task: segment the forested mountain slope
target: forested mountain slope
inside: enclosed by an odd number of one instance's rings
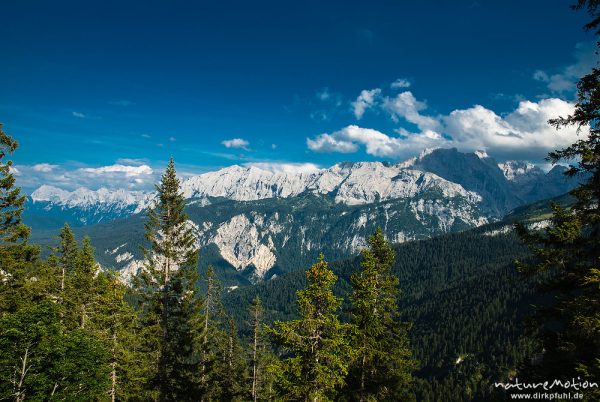
[[[507,232],[502,222],[468,231],[395,246],[396,260],[393,270],[399,276],[402,293],[400,303],[404,320],[412,322],[411,340],[416,356],[422,364],[417,374],[417,396],[420,401],[460,401],[474,397],[480,400],[488,400],[493,397],[491,388],[493,381],[505,379],[530,352],[530,341],[524,337],[524,317],[531,312],[530,304],[534,303],[535,279],[526,279],[516,272],[513,262],[515,258],[526,258],[529,253],[512,230]],[[244,329],[247,318],[245,308],[257,294],[263,300],[269,321],[290,319],[296,315],[295,292],[305,285],[304,272],[297,271],[258,285],[231,290],[224,296],[224,305],[228,313],[234,316],[240,327]],[[352,272],[358,270],[360,258],[332,262],[330,266],[339,277],[336,293],[346,296],[350,289],[349,279]]]

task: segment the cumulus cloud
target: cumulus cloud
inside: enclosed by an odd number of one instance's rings
[[[58,166],[59,165],[55,165],[46,163],[41,163],[32,166],[32,169],[37,172],[50,172],[57,168]]]
[[[436,118],[421,114],[427,107],[426,102],[418,101],[410,91],[405,91],[392,98],[386,97],[383,102],[382,108],[387,111],[395,122],[398,122],[401,118],[418,126],[422,131],[429,130],[439,130],[439,123]]]
[[[548,124],[548,120],[560,116],[566,117],[574,111],[574,104],[557,98],[549,98],[538,102],[522,101],[514,111],[503,117],[480,105],[467,109],[454,111],[443,118],[445,130],[452,138],[452,142],[457,147],[471,150],[476,149],[484,149],[498,157],[516,157],[540,159],[552,150],[565,147],[589,134],[589,130],[585,127],[578,133],[576,127],[567,127],[557,130]]]
[[[364,114],[366,110],[375,106],[378,98],[381,93],[381,89],[376,88],[369,90],[362,90],[357,98],[352,104],[354,114],[356,118],[360,120]]]
[[[409,91],[405,91],[391,98],[377,95],[380,99],[376,106],[389,113],[392,120],[401,126],[394,130],[397,135],[389,135],[373,129],[351,125],[331,133],[324,133],[305,140],[310,151],[318,152],[354,153],[363,148],[367,154],[379,157],[398,158],[416,155],[424,148],[439,147],[456,147],[464,151],[485,150],[491,155],[500,159],[514,158],[534,160],[540,160],[546,156],[549,151],[565,147],[588,134],[589,130],[585,128],[578,132],[575,127],[567,127],[557,130],[548,124],[549,119],[572,114],[574,110],[574,104],[557,98],[543,99],[536,102],[521,100],[515,110],[502,116],[480,105],[465,109],[457,109],[446,115],[430,115],[426,114],[427,104],[419,100]],[[418,128],[418,132],[411,132],[399,124],[405,121],[413,124]]]
[[[399,78],[390,84],[390,87],[393,89],[400,89],[409,88],[411,85],[410,81],[406,79],[402,78]]]
[[[546,83],[548,89],[554,93],[575,92],[577,80],[589,72],[592,68],[597,66],[599,60],[595,50],[595,43],[589,42],[587,43],[578,43],[575,49],[574,56],[576,61],[555,73],[549,73],[542,70],[538,70],[533,73],[533,79]]]
[[[225,146],[227,148],[233,148],[240,149],[249,150],[249,142],[246,140],[239,138],[232,138],[234,139],[225,140],[220,143]]]
[[[81,118],[85,118],[87,117],[84,113],[73,111],[72,114],[74,117]]]
[[[44,184],[51,185],[68,190],[73,190],[79,187],[86,187],[92,189],[103,187],[111,189],[126,188],[133,190],[151,190],[159,180],[160,173],[146,164],[138,164],[133,165],[118,163],[111,165],[96,167],[90,167],[70,164],[64,165],[53,165],[41,163],[34,165],[19,165],[20,176],[16,183],[29,193]]]
[[[311,173],[316,172],[320,170],[319,166],[313,163],[303,163],[269,162],[251,162],[243,164],[246,166],[251,166],[274,173],[286,173],[290,174],[305,173]]]
[[[307,145],[309,149],[315,152],[326,152],[349,153],[356,152],[363,145],[367,154],[379,157],[392,157],[407,156],[419,151],[427,147],[438,146],[445,141],[438,133],[428,130],[421,133],[409,133],[405,131],[399,131],[400,136],[390,136],[377,130],[367,128],[363,128],[355,125],[350,125],[330,134],[326,133],[321,134],[313,139],[307,138]]]

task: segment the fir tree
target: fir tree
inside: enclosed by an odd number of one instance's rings
[[[75,316],[76,326],[84,330],[93,312],[93,305],[97,290],[94,285],[94,279],[98,269],[98,265],[94,258],[94,251],[89,238],[87,237],[83,240],[81,249],[78,251],[75,262],[75,268],[69,282],[69,295],[71,311]]]
[[[32,266],[37,260],[39,252],[38,248],[27,244],[30,229],[22,221],[21,216],[26,198],[21,192],[20,188],[15,186],[15,178],[13,174],[12,160],[5,160],[7,156],[13,153],[18,147],[18,142],[2,130],[2,124],[0,124],[0,285],[0,312],[14,311],[27,300],[23,292],[23,288],[30,275]]]
[[[136,315],[133,309],[124,299],[127,289],[120,281],[116,274],[109,272],[101,272],[94,281],[97,296],[96,304],[97,308],[93,323],[95,332],[105,344],[108,351],[110,372],[109,371],[110,385],[108,393],[111,401],[132,399],[136,395],[135,375],[137,363],[135,349],[137,340],[133,331],[135,327]]]
[[[195,347],[200,330],[200,313],[201,304],[196,291],[198,252],[196,240],[191,228],[187,223],[187,216],[184,211],[185,204],[183,196],[179,191],[179,179],[177,178],[173,159],[171,159],[157,189],[157,200],[153,208],[149,210],[146,227],[146,237],[152,247],[143,250],[146,258],[146,262],[136,284],[142,298],[143,319],[146,326],[144,333],[149,343],[150,351],[157,350],[155,365],[156,372],[149,383],[158,390],[158,397],[161,401],[197,399],[197,377],[199,370]]]
[[[11,160],[5,160],[6,155],[14,153],[18,146],[18,142],[2,130],[3,125],[0,122],[0,243],[14,243],[27,240],[30,230],[22,221],[21,216],[26,198],[26,196],[21,194],[20,188],[15,186],[15,178],[13,174]]]
[[[259,356],[262,340],[262,324],[263,307],[260,299],[258,296],[253,300],[250,311],[252,335],[251,344],[251,366],[252,372],[251,381],[251,395],[254,402],[257,402],[262,377],[260,373],[262,368],[259,360]]]
[[[337,389],[343,386],[352,355],[349,340],[351,325],[340,323],[336,313],[342,301],[333,294],[332,287],[338,279],[328,268],[322,254],[319,261],[306,272],[308,287],[297,292],[300,319],[286,322],[277,322],[270,331],[276,343],[280,345],[287,356],[282,363],[282,372],[278,382],[286,398],[310,401],[328,401],[335,397]]]
[[[67,276],[73,273],[75,269],[76,260],[78,252],[78,246],[73,233],[69,225],[65,223],[59,234],[59,244],[55,251],[58,255],[58,260],[60,268],[60,289],[61,293],[64,292]]]
[[[234,401],[247,401],[250,395],[246,386],[247,373],[247,369],[244,351],[240,344],[234,322],[230,319],[228,325],[228,330],[223,338],[226,341],[221,343],[221,352],[222,356],[218,379],[221,392],[219,396],[219,400]]]
[[[224,393],[228,391],[222,388],[227,382],[226,377],[232,374],[228,372],[227,363],[227,357],[229,345],[229,337],[227,331],[223,330],[224,325],[223,320],[224,315],[221,303],[221,289],[220,284],[215,275],[214,269],[210,264],[205,275],[206,289],[206,294],[204,298],[202,322],[202,334],[200,338],[199,350],[200,356],[200,379],[201,401],[214,400],[221,400]]]
[[[271,400],[273,395],[273,382],[274,378],[273,371],[278,368],[273,366],[277,363],[276,357],[271,352],[269,343],[264,328],[264,309],[260,298],[256,296],[249,309],[250,317],[250,327],[251,331],[249,364],[250,370],[250,396],[254,402],[265,400]]]
[[[361,271],[350,276],[353,289],[351,300],[353,306],[352,313],[352,321],[357,331],[353,344],[357,353],[348,381],[347,398],[363,401],[388,400],[411,400],[411,370],[415,367],[407,336],[407,325],[399,321],[398,306],[397,300],[399,279],[391,271],[396,255],[379,227],[368,240],[369,248],[362,251]]]
[[[600,377],[600,148],[600,70],[596,65],[592,71],[580,79],[577,85],[577,101],[573,114],[549,121],[557,128],[574,126],[589,133],[567,148],[551,152],[547,158],[550,162],[569,161],[574,162],[566,172],[567,176],[581,176],[586,179],[571,193],[577,200],[571,209],[562,208],[555,204],[551,205],[554,211],[550,226],[542,232],[529,233],[523,225],[518,226],[519,233],[531,248],[536,258],[533,264],[519,264],[520,270],[528,274],[548,272],[551,278],[544,288],[555,294],[555,305],[541,309],[543,354],[540,364],[529,365],[521,371],[523,375],[537,379],[562,378],[569,379],[578,377],[597,382]],[[586,8],[593,19],[585,28],[595,30],[596,35],[600,34],[600,2],[596,0],[579,0],[575,8]],[[600,392],[597,388],[592,392],[586,391],[585,396],[591,400],[600,399]]]

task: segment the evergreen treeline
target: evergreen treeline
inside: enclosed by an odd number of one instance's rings
[[[396,258],[390,269],[394,276],[402,279],[401,292],[397,299],[400,322],[412,322],[409,332],[414,357],[419,363],[413,375],[414,390],[417,400],[430,401],[454,401],[475,400],[486,401],[503,398],[504,393],[494,391],[493,382],[505,380],[514,374],[519,364],[530,356],[535,345],[532,339],[526,334],[525,322],[531,311],[530,305],[546,302],[536,294],[536,287],[544,277],[522,278],[515,269],[514,259],[526,259],[529,252],[514,232],[503,233],[504,222],[466,232],[392,246]],[[308,286],[303,272],[294,272],[255,286],[237,289],[223,296],[223,304],[228,313],[233,316],[244,335],[250,332],[243,313],[237,306],[250,304],[258,296],[262,301],[265,322],[269,324],[278,320],[287,321],[299,318],[294,302],[295,292]],[[335,295],[344,299],[340,315],[343,322],[352,322],[353,273],[360,272],[364,257],[333,262],[328,267],[339,277],[333,289]]]
[[[248,328],[248,336],[240,340],[235,319],[226,314],[221,301],[221,289],[211,266],[200,279],[197,271],[199,249],[184,210],[185,204],[172,159],[157,187],[157,198],[147,214],[145,264],[131,284],[124,284],[113,271],[103,269],[95,260],[89,237],[78,243],[68,224],[60,231],[58,244],[47,259],[41,259],[39,248],[28,243],[29,229],[20,221],[25,199],[16,185],[10,162],[4,159],[18,148],[16,141],[0,129],[0,400],[135,401],[264,401],[273,400],[308,401],[353,400],[362,401],[414,399],[411,371],[416,367],[408,342],[407,325],[401,322],[397,304],[398,279],[391,271],[395,253],[378,230],[369,240],[370,249],[364,250],[362,268],[353,277],[354,292],[349,299],[352,317],[347,323],[340,317],[342,299],[332,293],[337,278],[322,258],[306,271],[307,287],[297,292],[298,319],[276,322],[270,327],[265,325],[264,312],[260,298],[244,305],[244,326]]]
[[[598,125],[600,116],[600,69],[597,64],[577,84],[577,100],[573,113],[549,121],[557,129],[568,126],[589,130],[589,136],[582,135],[580,139],[565,149],[549,153],[547,160],[554,164],[564,160],[571,163],[566,175],[582,178],[580,186],[570,192],[575,201],[570,209],[553,202],[549,226],[542,231],[532,232],[522,225],[517,225],[518,232],[536,257],[532,263],[519,262],[520,271],[528,276],[551,272],[555,274],[542,284],[541,290],[551,298],[551,303],[539,306],[533,326],[539,330],[540,343],[537,358],[520,367],[520,376],[531,383],[556,380],[594,383],[595,387],[587,388],[581,391],[587,400],[600,400],[600,249],[600,129]],[[586,10],[592,19],[584,28],[594,31],[597,39],[600,34],[600,0],[579,0],[573,8]],[[596,55],[600,47],[600,42],[596,42]]]

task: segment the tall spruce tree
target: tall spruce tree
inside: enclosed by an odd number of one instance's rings
[[[232,319],[229,319],[227,331],[223,334],[220,346],[220,353],[221,357],[218,369],[217,381],[219,382],[218,386],[221,391],[218,399],[225,401],[249,401],[250,393],[246,386],[246,382],[248,375],[246,361],[243,348],[240,344],[235,325]]]
[[[341,304],[341,300],[333,294],[332,289],[337,279],[321,255],[318,262],[306,272],[308,287],[296,293],[300,319],[286,322],[276,322],[270,332],[276,343],[282,347],[285,357],[281,366],[282,370],[278,384],[286,398],[294,400],[317,401],[328,401],[333,399],[344,383],[352,356],[352,351],[349,344],[351,325],[341,323],[336,313]]]
[[[553,214],[550,226],[541,232],[530,232],[522,225],[517,226],[519,233],[532,250],[536,258],[534,264],[519,264],[519,269],[528,274],[550,272],[551,279],[546,283],[545,290],[550,290],[556,301],[551,307],[540,308],[543,354],[539,364],[529,364],[521,370],[521,376],[543,381],[556,378],[569,379],[580,377],[585,380],[598,382],[600,378],[600,126],[600,70],[597,65],[589,73],[580,79],[577,85],[577,100],[574,112],[568,116],[562,116],[550,121],[556,128],[575,125],[580,131],[581,138],[569,147],[549,153],[549,162],[569,161],[573,163],[565,173],[569,176],[581,176],[583,181],[572,193],[576,201],[572,208],[562,208],[556,204],[552,204]],[[600,33],[600,0],[579,0],[575,9],[587,9],[593,19],[585,28],[594,30],[597,37]],[[583,391],[588,400],[600,400],[600,389]]]
[[[185,204],[183,196],[180,192],[174,162],[172,157],[157,187],[157,202],[149,211],[146,226],[146,237],[152,247],[143,249],[146,261],[136,283],[142,299],[143,322],[146,326],[143,336],[147,337],[149,350],[156,350],[155,373],[150,380],[150,386],[156,388],[158,400],[164,401],[199,400],[197,378],[199,371],[199,363],[196,352],[197,338],[201,332],[201,302],[196,291],[198,250],[192,229],[187,223],[187,216],[184,211]]]
[[[110,384],[108,392],[111,401],[132,399],[137,397],[135,387],[136,357],[135,348],[137,340],[133,331],[135,327],[136,315],[130,304],[125,301],[126,287],[113,272],[108,271],[99,273],[94,282],[96,294],[95,307],[95,313],[93,323],[93,330],[104,343],[108,352],[108,360]]]
[[[23,223],[21,217],[26,199],[25,195],[21,194],[20,188],[14,185],[16,180],[13,173],[12,160],[5,159],[17,149],[18,145],[16,140],[2,130],[3,125],[0,123],[0,285],[0,313],[14,311],[28,299],[23,292],[26,281],[30,276],[33,264],[37,261],[39,253],[38,248],[27,244],[30,229]]]
[[[277,362],[277,357],[272,353],[270,345],[268,341],[268,335],[265,330],[264,317],[264,309],[260,297],[256,296],[249,308],[249,327],[251,331],[251,335],[249,341],[249,364],[250,396],[254,402],[273,399],[273,384],[274,378],[273,371],[278,370],[275,366]]]
[[[68,275],[72,274],[75,270],[76,261],[78,252],[78,246],[74,234],[69,225],[65,223],[59,234],[59,244],[54,251],[58,254],[58,260],[60,268],[60,291],[64,293],[66,282]]]
[[[252,303],[249,311],[250,313],[250,324],[252,332],[251,343],[251,354],[250,358],[251,374],[251,396],[254,402],[258,401],[263,378],[262,372],[264,370],[261,359],[261,351],[263,343],[263,310],[262,303],[259,297],[257,295]]]
[[[391,271],[395,258],[395,254],[379,227],[368,239],[369,248],[362,251],[361,271],[350,276],[353,289],[352,298],[352,321],[356,328],[353,346],[357,353],[356,358],[351,368],[346,389],[346,397],[351,400],[368,401],[407,400],[414,398],[411,388],[411,371],[416,367],[409,344],[407,333],[408,325],[400,322],[398,309],[399,279]]]
[[[70,309],[75,319],[77,327],[84,329],[94,313],[94,305],[97,294],[97,290],[95,287],[95,277],[99,268],[97,263],[94,258],[94,250],[91,244],[89,237],[83,239],[81,250],[78,251],[75,262],[75,268],[73,273],[70,278],[68,289],[69,291]]]

